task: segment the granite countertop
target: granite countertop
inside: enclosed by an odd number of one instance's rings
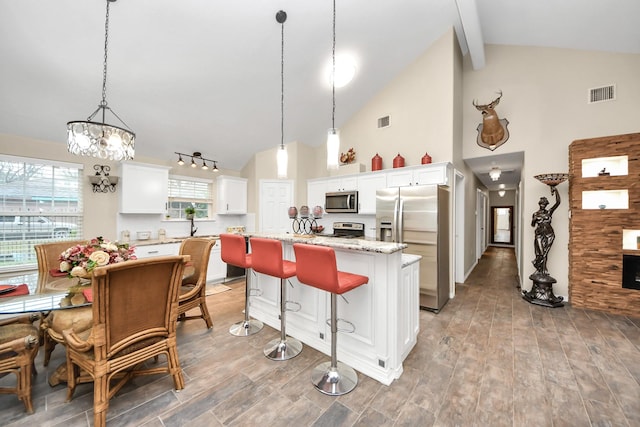
[[[144,246],[162,244],[182,243],[186,239],[190,236],[184,236],[182,237],[167,237],[162,240],[157,239],[137,240],[133,240],[128,243],[132,246]],[[208,239],[218,240],[220,235],[206,235],[200,236],[196,235],[195,237],[210,238]]]
[[[408,246],[404,244],[376,241],[376,240],[330,237],[325,237],[318,235],[304,236],[286,233],[268,233],[246,232],[241,234],[246,237],[257,237],[275,239],[290,243],[303,243],[330,247],[335,248],[371,252],[387,254],[391,254],[402,250]]]
[[[402,266],[403,268],[414,263],[418,262],[422,259],[422,255],[411,254],[407,254],[403,253],[402,256]]]

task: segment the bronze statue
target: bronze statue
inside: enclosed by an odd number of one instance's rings
[[[551,186],[551,195],[555,194],[556,200],[555,204],[548,210],[546,209],[549,203],[546,197],[542,196],[538,202],[540,209],[532,215],[531,226],[535,226],[534,248],[536,257],[532,263],[536,269],[536,273],[541,274],[548,275],[547,264],[547,256],[555,238],[554,230],[551,225],[552,217],[553,213],[560,204],[560,196],[555,186]]]
[[[532,262],[536,271],[528,277],[533,281],[533,285],[530,291],[523,291],[522,295],[524,299],[531,303],[551,307],[563,307],[563,296],[555,296],[553,293],[553,284],[557,282],[556,279],[549,275],[547,268],[547,258],[555,237],[554,231],[551,225],[553,213],[561,203],[559,194],[556,188],[557,185],[567,179],[567,174],[544,174],[535,176],[535,178],[550,186],[551,196],[555,195],[555,202],[551,208],[547,209],[549,201],[545,196],[539,198],[539,209],[532,216],[531,226],[536,227],[534,233],[534,242],[535,258]]]

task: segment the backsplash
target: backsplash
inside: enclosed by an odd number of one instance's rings
[[[151,232],[150,239],[158,239],[158,230],[165,229],[167,238],[190,236],[190,221],[184,220],[164,220],[163,216],[155,214],[146,215],[142,214],[119,214],[117,222],[117,238],[120,238],[123,230],[129,230],[132,241],[136,239],[136,233],[139,231],[147,231]],[[209,219],[196,219],[193,224],[197,229],[195,236],[201,236],[225,233],[229,227],[244,227],[248,231],[255,231],[253,225],[255,222],[255,214],[247,214],[245,215],[215,215]]]

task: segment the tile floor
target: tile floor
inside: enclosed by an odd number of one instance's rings
[[[521,298],[517,284],[514,252],[509,248],[489,248],[465,284],[457,284],[457,295],[437,314],[421,311],[421,330],[418,343],[405,362],[403,376],[388,387],[360,374],[358,387],[352,393],[336,398],[322,395],[312,387],[309,377],[312,367],[328,357],[306,346],[299,357],[286,362],[273,362],[262,356],[262,345],[280,334],[267,326],[260,334],[247,338],[234,337],[227,333],[229,325],[242,318],[244,282],[229,284],[231,290],[207,297],[215,326],[209,332],[199,320],[179,325],[179,352],[187,387],[177,394],[172,388],[172,381],[166,376],[138,378],[111,400],[108,415],[108,426],[123,426],[378,426],[640,426],[640,319],[566,307],[551,309],[529,304]],[[57,364],[64,362],[64,350],[57,348],[49,369],[42,366],[42,351],[35,362],[39,370],[33,390],[35,414],[28,416],[14,395],[0,395],[0,426],[88,426],[92,424],[92,384],[80,385],[71,403],[65,403],[66,386],[49,387],[45,379]]]

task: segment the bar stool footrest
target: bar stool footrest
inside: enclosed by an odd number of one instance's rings
[[[330,362],[324,362],[314,368],[311,375],[312,382],[318,391],[324,394],[334,396],[338,396],[346,394],[352,391],[356,386],[358,382],[358,377],[356,371],[352,368],[340,362],[337,362],[337,367],[332,367]]]
[[[298,355],[302,350],[303,345],[299,340],[289,337],[287,337],[284,341],[279,338],[271,341],[265,346],[263,352],[266,357],[272,360],[279,361],[288,360]]]
[[[229,334],[240,337],[249,336],[259,332],[263,328],[263,324],[260,320],[251,319],[249,320],[244,320],[240,322],[233,324],[229,329]]]

